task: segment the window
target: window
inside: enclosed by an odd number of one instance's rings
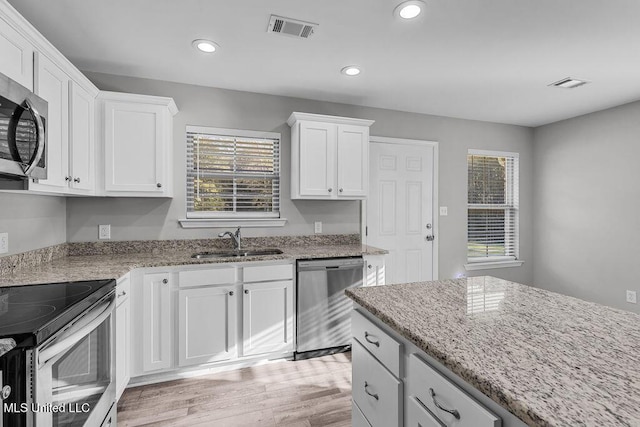
[[[468,157],[468,224],[467,255],[469,263],[489,263],[514,261],[518,259],[518,225],[519,217],[518,210],[519,206],[518,193],[519,159],[517,153],[507,153],[473,150],[469,150]]]
[[[274,133],[208,128],[189,126],[187,130],[187,218],[249,219],[262,218],[280,218],[280,134]]]

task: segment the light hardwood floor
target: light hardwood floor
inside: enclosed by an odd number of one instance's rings
[[[350,352],[301,361],[285,361],[204,376],[126,389],[118,404],[118,426],[192,426],[233,427],[237,426],[336,427],[351,427],[351,367]]]

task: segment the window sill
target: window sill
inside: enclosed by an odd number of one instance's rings
[[[464,265],[465,269],[468,271],[478,270],[495,269],[502,268],[519,267],[523,265],[524,261],[522,260],[513,260],[509,261],[502,261],[484,262],[468,263]]]
[[[178,221],[182,228],[188,229],[197,228],[219,228],[236,227],[253,228],[280,227],[284,226],[287,221],[287,218],[256,218],[232,219],[200,218],[198,219],[179,219]]]

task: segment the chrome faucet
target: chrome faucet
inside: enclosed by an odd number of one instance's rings
[[[235,232],[235,233],[229,232],[231,231],[226,231],[222,233],[219,234],[218,237],[224,237],[228,235],[228,236],[232,238],[235,246],[235,250],[240,251],[241,249],[241,230],[239,226]]]

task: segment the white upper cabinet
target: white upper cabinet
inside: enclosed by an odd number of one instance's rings
[[[70,192],[76,194],[91,194],[95,189],[95,171],[94,162],[95,140],[95,93],[91,93],[75,82],[70,80],[69,87],[69,181]]]
[[[367,198],[369,151],[369,128],[374,121],[294,112],[287,122],[292,128],[292,168],[291,199],[343,199],[350,200]]]
[[[29,41],[8,24],[5,20],[0,17],[0,72],[29,89],[33,91],[33,63],[34,47]]]
[[[69,90],[70,78],[62,69],[41,53],[35,53],[34,93],[48,102],[48,113],[45,125],[47,138],[46,147],[46,155],[47,179],[40,180],[29,187],[30,190],[64,193],[67,189],[70,180],[69,171],[69,149],[68,145],[69,137]]]
[[[173,117],[177,112],[177,107],[171,98],[158,97],[109,92],[101,92],[99,96],[102,122],[102,148],[104,177],[103,194],[109,196],[158,197],[172,197],[172,164],[171,159],[173,144]]]

